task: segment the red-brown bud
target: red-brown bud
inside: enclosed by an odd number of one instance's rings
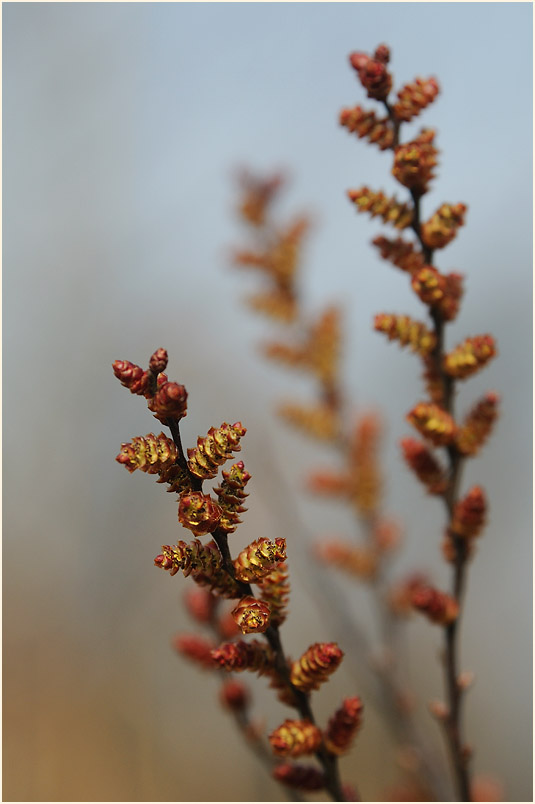
[[[413,438],[406,438],[401,440],[401,445],[404,459],[408,465],[426,487],[430,494],[442,494],[445,490],[447,486],[447,478],[443,469],[425,444]]]
[[[244,596],[231,613],[236,623],[243,634],[256,633],[264,633],[268,628],[270,621],[270,608],[266,603],[251,596]]]
[[[144,437],[134,437],[131,442],[121,444],[121,451],[115,460],[125,466],[129,472],[133,473],[136,469],[151,474],[162,474],[167,476],[169,468],[175,463],[178,453],[177,449],[173,441],[162,432],[157,436],[151,433]]]
[[[117,360],[113,364],[114,375],[120,380],[121,384],[129,389],[133,394],[140,395],[145,395],[148,388],[148,373],[136,365],[128,361],[121,361]]]
[[[317,726],[306,720],[287,720],[268,736],[275,755],[283,757],[297,757],[314,753],[321,743],[321,733]]]
[[[273,770],[273,776],[279,782],[291,788],[310,792],[314,791],[323,790],[325,786],[325,775],[321,770],[313,766],[309,766],[294,764],[284,763],[276,766]]]
[[[352,108],[345,108],[341,110],[339,117],[339,123],[351,133],[355,133],[360,138],[366,138],[372,143],[377,144],[380,150],[386,150],[392,147],[394,139],[394,131],[388,118],[378,118],[373,111],[365,111],[359,106]]]
[[[373,56],[374,59],[383,63],[386,64],[390,61],[390,48],[385,44],[380,44],[376,49]]]
[[[198,664],[205,669],[215,669],[216,666],[212,657],[211,653],[214,648],[214,644],[210,641],[204,638],[194,635],[185,634],[177,636],[173,640],[173,646],[177,652]]]
[[[250,699],[250,694],[247,687],[239,680],[230,679],[224,682],[221,688],[220,695],[220,699],[223,706],[235,712],[243,711],[248,706]]]
[[[285,620],[290,591],[288,576],[288,571],[286,563],[282,562],[266,576],[262,578],[259,584],[262,600],[269,605],[271,612],[271,623],[275,626],[280,626]]]
[[[413,607],[426,615],[432,622],[442,625],[448,625],[455,621],[459,613],[459,606],[456,600],[449,595],[428,586],[418,586],[412,591],[411,600]]]
[[[446,289],[446,279],[435,267],[425,265],[413,273],[411,283],[413,290],[423,303],[433,307],[439,306],[442,303]]]
[[[346,698],[342,705],[330,719],[324,736],[326,748],[332,753],[339,755],[343,754],[350,748],[352,740],[361,724],[363,705],[360,697]]]
[[[244,489],[251,476],[245,469],[243,460],[231,466],[229,471],[222,470],[223,480],[220,486],[214,488],[214,491],[217,495],[219,499],[219,505],[222,510],[222,515],[219,526],[227,533],[233,533],[241,521],[239,515],[247,510],[243,505],[244,499],[248,496]]]
[[[361,60],[362,66],[358,71],[359,78],[363,87],[366,89],[368,97],[376,100],[382,101],[386,100],[392,87],[392,77],[388,71],[384,62],[369,58],[368,57],[365,63]],[[352,60],[352,67],[354,65]]]
[[[205,495],[200,492],[186,492],[181,496],[178,511],[178,519],[182,525],[192,531],[194,535],[198,536],[212,532],[216,529],[222,514],[221,509],[209,495]]]
[[[167,351],[163,348],[158,348],[152,355],[149,362],[149,368],[154,374],[158,374],[165,371],[168,363],[168,355]]]
[[[463,499],[459,502],[455,506],[451,528],[456,535],[466,538],[476,537],[480,533],[484,526],[487,507],[486,500],[483,490],[478,486],[474,486]]]
[[[319,688],[338,667],[344,654],[336,643],[315,643],[307,649],[300,659],[292,664],[290,676],[292,684],[303,691],[308,692]]]
[[[404,315],[377,314],[374,319],[374,329],[387,335],[389,340],[398,340],[401,346],[409,345],[412,350],[424,356],[428,355],[435,347],[436,343],[436,336],[422,323]]]
[[[368,55],[362,52],[354,52],[349,55],[349,60],[352,67],[358,72],[365,68],[370,58]]]
[[[163,424],[169,418],[179,420],[187,415],[187,392],[184,386],[173,382],[166,381],[162,384],[159,384],[158,390],[154,396],[149,402],[148,407]]]

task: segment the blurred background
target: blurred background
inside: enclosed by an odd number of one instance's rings
[[[125,359],[144,365],[157,346],[169,349],[169,375],[189,389],[189,412],[181,430],[188,447],[213,424],[241,419],[248,429],[242,455],[252,476],[248,510],[235,544],[274,533],[287,538],[292,581],[291,615],[283,631],[284,643],[298,656],[311,642],[339,638],[329,602],[329,583],[308,560],[311,543],[325,531],[350,532],[350,517],[305,495],[302,482],[308,468],[335,461],[325,448],[309,443],[277,420],[272,410],[282,397],[311,398],[309,382],[259,358],[257,344],[276,330],[241,304],[256,279],[230,267],[231,248],[245,242],[236,215],[235,169],[245,164],[263,173],[285,168],[292,178],[280,214],[307,211],[314,220],[300,280],[303,304],[312,316],[327,303],[340,303],[344,312],[344,380],[356,407],[380,406],[385,425],[386,508],[403,522],[407,537],[395,570],[431,569],[438,584],[448,585],[449,572],[441,558],[442,511],[403,467],[397,442],[410,431],[403,416],[423,394],[417,361],[371,330],[372,315],[380,310],[422,315],[404,275],[381,261],[369,241],[386,227],[355,213],[344,191],[363,185],[400,193],[389,173],[391,156],[348,135],[337,123],[339,108],[368,102],[347,62],[348,53],[389,43],[396,88],[419,76],[437,75],[443,93],[405,132],[425,126],[436,127],[441,155],[437,179],[423,204],[428,215],[443,201],[468,203],[467,225],[438,259],[439,268],[466,273],[466,295],[459,318],[448,328],[451,347],[468,335],[490,332],[498,339],[499,358],[461,390],[458,408],[465,410],[488,388],[503,395],[503,417],[485,451],[467,467],[463,489],[479,482],[490,496],[490,520],[471,566],[462,632],[461,665],[477,674],[466,704],[466,736],[475,749],[474,770],[503,780],[507,800],[532,800],[532,520],[531,237],[532,203],[532,7],[526,3],[3,3],[4,221],[4,643],[3,800],[281,800],[285,794],[247,752],[217,701],[218,682],[171,652],[172,635],[192,628],[180,600],[190,582],[158,571],[151,565],[160,545],[184,537],[177,525],[175,499],[143,474],[130,476],[114,460],[122,442],[156,427],[142,400],[130,395],[111,374],[112,360]],[[381,800],[383,787],[399,778],[391,739],[371,704],[355,750],[341,765],[348,781],[358,781],[363,799]],[[419,691],[418,717],[431,743],[442,753],[441,733],[427,711],[427,700],[441,696],[440,633],[421,618],[407,626],[413,687]],[[314,699],[322,723],[345,696],[366,693],[349,660]],[[287,715],[262,680],[248,677],[269,731]],[[355,616],[371,629],[368,593],[344,589]]]

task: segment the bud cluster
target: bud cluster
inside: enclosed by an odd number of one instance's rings
[[[403,185],[420,196],[429,190],[428,183],[434,177],[433,170],[437,163],[436,157],[438,152],[433,144],[435,134],[434,130],[423,130],[416,139],[398,146],[394,153],[394,164],[392,170],[393,176]]]
[[[227,533],[233,533],[241,521],[239,515],[247,510],[243,505],[244,499],[248,496],[244,489],[251,476],[245,469],[243,460],[231,466],[229,471],[222,470],[223,480],[220,486],[214,488],[214,491],[218,497],[218,504],[222,511],[222,515],[218,526]]]
[[[342,705],[330,719],[324,735],[324,739],[326,747],[330,752],[339,755],[346,753],[349,749],[357,731],[361,725],[363,705],[360,697],[346,698]]]
[[[230,672],[241,672],[247,670],[261,674],[268,672],[273,668],[274,662],[274,658],[271,650],[266,644],[253,640],[248,642],[242,641],[225,643],[212,651],[212,656],[215,663],[224,670]]]
[[[264,601],[259,600],[252,596],[245,596],[232,611],[232,615],[236,623],[243,634],[256,633],[262,633],[266,631],[270,623],[270,608]]]
[[[154,560],[155,565],[170,572],[174,576],[180,569],[187,578],[190,574],[196,582],[203,586],[207,586],[219,595],[230,598],[236,598],[241,595],[237,584],[223,568],[221,556],[216,544],[211,542],[204,546],[200,541],[195,540],[189,544],[181,540],[175,545],[162,545],[162,551]]]
[[[435,78],[424,79],[416,78],[415,81],[406,85],[397,93],[398,97],[398,101],[394,106],[394,112],[398,120],[409,121],[414,117],[420,114],[421,111],[434,100],[439,91],[439,87]]]
[[[178,516],[179,522],[196,536],[214,532],[218,525],[222,515],[221,509],[211,497],[200,492],[192,491],[183,493],[179,500]]]
[[[408,204],[398,202],[395,197],[388,198],[382,191],[374,192],[365,186],[357,190],[349,190],[347,194],[351,202],[355,204],[357,212],[368,212],[373,217],[380,216],[385,223],[391,223],[396,229],[404,229],[411,225],[413,218],[413,212],[411,208]]]
[[[389,340],[398,340],[402,346],[409,345],[412,350],[424,356],[432,352],[436,345],[436,336],[423,323],[416,321],[405,315],[381,314],[375,316],[374,325],[375,330],[386,334]]]
[[[350,133],[354,133],[360,138],[366,138],[372,143],[377,144],[380,150],[386,150],[392,147],[394,139],[394,132],[388,118],[377,118],[373,111],[365,111],[359,106],[350,109],[346,108],[341,110],[339,120],[341,125],[346,128]]]
[[[366,89],[368,97],[377,100],[382,101],[386,100],[392,87],[392,77],[388,71],[386,65],[389,59],[389,51],[387,56],[386,54],[388,50],[385,45],[382,49],[377,51],[371,59],[366,53],[356,52],[352,53],[349,58],[351,66],[355,69],[362,85]]]
[[[453,442],[456,432],[456,426],[452,416],[436,404],[421,402],[412,409],[407,416],[407,420],[426,438],[436,446],[446,446]]]

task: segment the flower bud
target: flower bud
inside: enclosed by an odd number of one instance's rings
[[[458,536],[466,538],[476,537],[480,533],[484,526],[487,507],[486,500],[483,490],[478,486],[474,486],[462,500],[456,504],[454,511],[451,529]]]
[[[491,335],[481,335],[468,338],[451,352],[444,357],[444,370],[451,376],[460,379],[464,379],[470,377],[486,365],[489,360],[496,355],[495,341]]]
[[[156,393],[149,403],[148,407],[155,414],[158,419],[164,423],[169,418],[179,420],[187,415],[187,392],[184,386],[176,383],[167,381],[159,386]]]
[[[291,788],[310,792],[314,791],[323,790],[325,786],[325,775],[321,770],[313,766],[309,766],[294,764],[284,763],[276,766],[273,770],[273,777],[279,782]]]
[[[299,660],[293,663],[290,675],[291,683],[305,693],[319,688],[338,667],[344,654],[336,643],[315,643],[303,654]]]
[[[140,395],[145,395],[148,388],[148,373],[136,365],[128,361],[118,361],[113,362],[113,368],[115,376],[120,380],[121,384],[129,389],[133,394]]]
[[[407,415],[407,419],[421,434],[432,442],[436,446],[445,446],[453,442],[456,431],[456,426],[452,417],[445,411],[437,405],[421,402],[416,405]]]
[[[158,374],[162,372],[166,369],[168,362],[168,354],[166,350],[162,348],[158,348],[153,354],[150,359],[149,364],[149,368],[154,374]]]
[[[423,613],[433,622],[440,625],[448,625],[455,621],[459,613],[459,606],[456,600],[447,594],[428,586],[419,586],[412,591],[411,600],[413,607]]]
[[[332,753],[339,755],[346,753],[349,749],[356,732],[361,724],[363,705],[360,697],[346,698],[342,705],[330,719],[324,736],[327,749]]]

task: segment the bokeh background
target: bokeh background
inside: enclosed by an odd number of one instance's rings
[[[293,584],[292,611],[283,638],[295,655],[314,641],[331,639],[339,625],[329,607],[329,585],[307,559],[312,541],[324,531],[348,532],[350,519],[302,493],[306,469],[335,461],[324,449],[307,443],[276,420],[272,410],[280,397],[308,398],[308,382],[260,359],[256,345],[275,329],[242,306],[241,297],[256,286],[254,278],[230,269],[230,246],[244,242],[235,213],[234,169],[245,164],[261,171],[283,168],[293,177],[280,212],[309,211],[315,219],[301,278],[303,304],[312,316],[328,302],[341,303],[345,314],[344,380],[356,406],[380,405],[387,428],[384,445],[387,508],[405,522],[406,542],[395,569],[429,568],[443,585],[449,576],[439,553],[443,513],[402,467],[397,443],[409,431],[403,416],[421,395],[418,362],[370,330],[375,311],[421,312],[404,276],[379,260],[369,241],[385,228],[353,212],[344,190],[364,184],[394,192],[389,155],[351,137],[336,123],[340,107],[366,101],[346,58],[349,51],[390,43],[397,87],[418,75],[439,77],[443,94],[406,132],[436,126],[442,153],[438,177],[424,204],[429,214],[443,201],[468,203],[467,225],[440,258],[440,268],[466,272],[466,300],[449,336],[451,346],[470,334],[493,332],[501,356],[461,390],[459,405],[464,409],[487,388],[503,394],[503,415],[493,440],[466,472],[464,484],[482,483],[490,497],[490,522],[471,568],[462,638],[462,666],[478,675],[466,705],[466,735],[475,748],[474,769],[503,779],[507,800],[531,800],[532,756],[531,352],[532,8],[528,3],[3,3],[4,288],[4,800],[281,800],[282,792],[246,752],[217,703],[217,683],[171,653],[170,638],[189,626],[180,599],[188,581],[157,571],[151,563],[161,544],[178,538],[175,503],[146,476],[129,475],[113,461],[122,442],[155,426],[142,401],[129,395],[112,376],[111,361],[121,358],[144,364],[157,346],[170,352],[170,377],[187,384],[190,406],[182,431],[189,446],[213,424],[241,419],[249,429],[242,454],[252,475],[248,512],[236,545],[273,532],[287,537]],[[392,744],[371,704],[357,748],[342,766],[367,799],[381,799],[383,786],[398,779]],[[420,695],[418,715],[431,743],[443,750],[438,728],[427,712],[426,700],[441,696],[440,635],[422,620],[408,627],[413,682]],[[317,713],[325,720],[343,696],[365,692],[350,660],[317,697]],[[272,730],[284,714],[258,679],[258,714]],[[367,594],[359,589],[348,598],[355,615],[371,628]]]

